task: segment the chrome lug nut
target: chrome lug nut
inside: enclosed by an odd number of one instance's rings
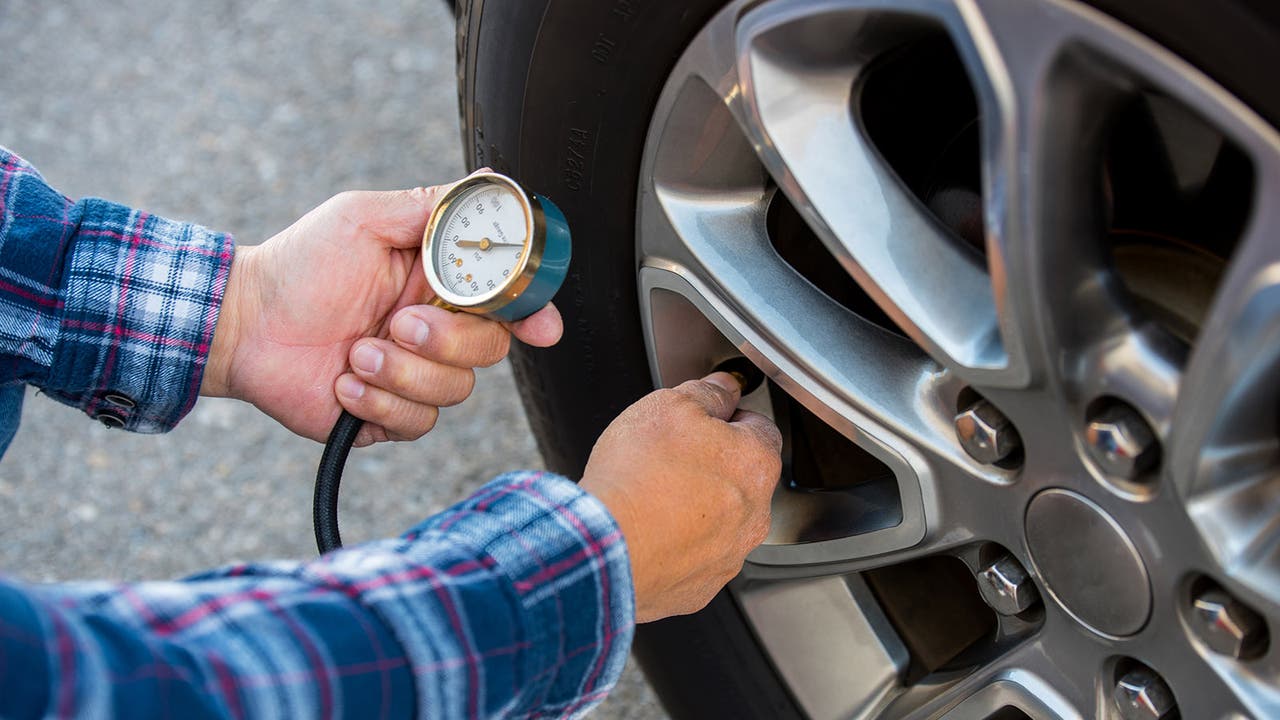
[[[1122,720],[1158,720],[1168,717],[1174,709],[1176,705],[1172,692],[1164,681],[1153,671],[1148,668],[1142,667],[1127,672],[1118,682],[1113,693],[1113,698]]]
[[[1021,446],[1021,438],[1006,416],[986,400],[980,400],[955,416],[955,427],[958,439],[967,453],[976,460],[985,464],[995,464],[1008,457]]]
[[[1015,615],[1028,609],[1038,601],[1039,597],[1037,588],[1021,564],[1010,555],[1004,555],[983,569],[978,575],[979,588],[984,601],[999,614],[1007,616]]]
[[[1159,443],[1151,428],[1135,409],[1117,401],[1092,414],[1087,423],[1085,437],[1088,450],[1095,463],[1106,474],[1125,480],[1135,480],[1155,467],[1159,459],[1160,451]]]
[[[1197,634],[1206,645],[1216,652],[1239,659],[1247,659],[1258,656],[1265,647],[1267,636],[1266,623],[1258,614],[1223,590],[1215,588],[1200,593],[1193,600],[1193,618]]]

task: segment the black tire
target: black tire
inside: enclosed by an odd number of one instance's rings
[[[651,389],[641,332],[634,259],[635,202],[644,140],[659,93],[682,50],[726,0],[686,0],[670,3],[629,0],[472,0],[460,3],[458,22],[459,84],[465,153],[471,168],[489,165],[554,198],[566,213],[576,238],[571,274],[556,300],[566,320],[564,341],[550,350],[517,349],[512,360],[524,403],[548,467],[571,478],[580,476],[596,438],[617,414]],[[704,612],[641,627],[634,652],[670,714],[677,718],[784,718],[801,716],[727,593],[721,593]],[[1216,79],[1272,123],[1280,126],[1280,95],[1271,75],[1280,65],[1280,6],[1265,0],[1087,0],[1092,5],[1152,37]]]

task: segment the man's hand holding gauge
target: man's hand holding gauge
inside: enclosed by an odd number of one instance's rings
[[[426,279],[435,296],[429,303],[440,307],[509,322],[521,321],[548,305],[567,274],[571,253],[571,240],[566,218],[553,202],[529,192],[507,176],[481,171],[455,184],[438,200],[428,220],[423,237],[421,258]],[[342,546],[337,520],[339,488],[345,462],[364,421],[345,410],[331,430],[317,473],[313,503],[313,518],[317,545],[322,554]],[[498,251],[488,233],[496,235],[503,246]],[[471,239],[477,234],[487,234],[479,240]]]

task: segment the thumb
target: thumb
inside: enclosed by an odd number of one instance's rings
[[[449,184],[392,191],[352,193],[356,198],[348,213],[363,227],[371,231],[386,244],[397,249],[407,249],[417,247],[422,243],[427,223],[440,198],[461,180]],[[481,167],[466,177],[492,171],[487,167]]]
[[[732,417],[740,399],[741,387],[732,376],[724,372],[716,372],[700,380],[690,380],[676,387],[675,391],[691,399],[703,408],[708,415],[726,421]]]
[[[413,248],[421,244],[428,220],[439,199],[450,186],[434,186],[392,191],[359,191],[344,193],[337,198],[341,203],[339,210],[348,220],[386,245],[399,249]]]

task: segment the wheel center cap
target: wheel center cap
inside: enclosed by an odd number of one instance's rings
[[[1084,496],[1060,488],[1040,492],[1029,504],[1026,514],[1026,536],[1034,565],[1048,593],[1074,618],[1096,632],[1113,636],[1131,635],[1141,629],[1148,619],[1151,607],[1151,591],[1147,571],[1134,545],[1115,520]]]

